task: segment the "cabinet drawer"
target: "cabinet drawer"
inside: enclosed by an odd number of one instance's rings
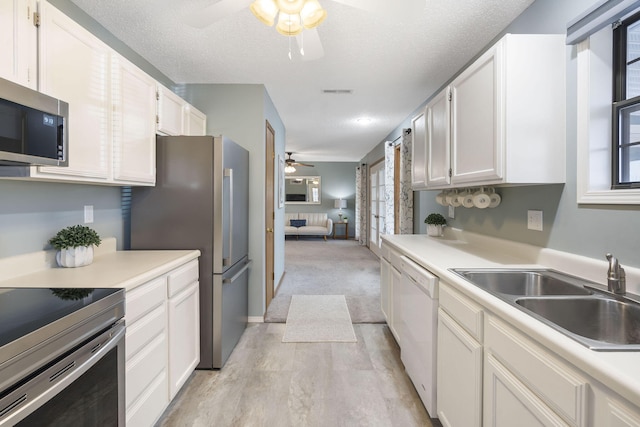
[[[125,317],[128,327],[138,320],[143,316],[165,302],[166,296],[166,279],[161,277],[138,287],[126,293],[126,310]]]
[[[125,392],[126,400],[126,406],[128,407],[143,395],[154,380],[161,375],[165,377],[164,385],[166,401],[168,402],[167,363],[167,338],[166,334],[162,334],[130,360],[126,362]]]
[[[472,336],[482,344],[483,339],[483,312],[482,308],[460,293],[447,286],[440,282],[439,297],[440,306],[451,316]]]
[[[151,342],[158,336],[166,333],[167,315],[167,311],[164,305],[160,305],[151,312],[131,325],[127,325],[126,334],[126,360],[128,361],[133,357],[143,348]]]
[[[384,240],[383,242],[380,249],[381,257],[382,258],[388,261],[390,261],[390,249],[388,245],[384,243]]]
[[[391,249],[389,249],[389,259],[392,266],[396,268],[398,271],[402,271],[402,260],[401,258],[402,254],[395,250]]]
[[[153,426],[165,409],[168,403],[167,393],[166,389],[167,385],[167,376],[165,372],[162,372],[145,391],[139,400],[132,406],[127,408],[126,413],[126,425],[131,426]]]
[[[190,262],[170,273],[168,277],[168,297],[170,298],[177,294],[194,282],[198,280],[199,276],[198,267],[198,260],[194,260]]]
[[[581,376],[568,365],[508,326],[496,318],[489,316],[486,322],[485,341],[485,351],[492,354],[523,383],[556,412],[572,425],[579,426],[587,426],[587,399],[589,389],[587,380]]]

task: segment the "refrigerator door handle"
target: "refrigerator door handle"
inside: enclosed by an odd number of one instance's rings
[[[252,260],[247,260],[246,264],[235,274],[232,277],[223,279],[223,283],[226,284],[231,283],[238,279],[250,266],[252,264]]]
[[[228,257],[223,258],[223,266],[229,266],[233,264],[233,210],[234,201],[233,200],[234,195],[233,188],[233,169],[227,167],[224,171],[224,176],[229,178],[229,196],[228,213],[229,217],[228,238]]]

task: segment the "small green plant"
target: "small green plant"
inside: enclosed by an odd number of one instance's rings
[[[438,213],[432,213],[428,215],[424,221],[426,224],[435,225],[446,225],[447,222],[444,216]]]
[[[101,240],[96,231],[86,226],[80,225],[76,225],[67,227],[59,231],[55,236],[50,239],[48,243],[58,250],[76,247],[95,245],[96,246],[100,246]]]
[[[347,221],[348,219],[348,217],[346,216],[344,216],[342,217],[343,221]]]

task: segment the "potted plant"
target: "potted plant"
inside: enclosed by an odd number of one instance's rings
[[[342,221],[346,223],[348,222],[348,218],[347,216],[343,216],[342,219]]]
[[[67,227],[61,230],[53,237],[48,242],[57,250],[56,259],[59,266],[64,267],[78,267],[91,264],[93,260],[93,246],[100,246],[101,240],[97,232],[89,227],[81,225],[76,225]]]
[[[430,236],[443,236],[443,228],[446,224],[446,220],[444,216],[438,213],[430,213],[426,218],[424,222],[427,224],[427,234]]]

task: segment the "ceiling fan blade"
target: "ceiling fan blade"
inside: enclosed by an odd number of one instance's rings
[[[295,37],[302,56],[302,61],[310,61],[318,59],[324,56],[324,50],[316,27],[311,29],[306,29],[300,34]]]
[[[185,18],[184,22],[188,25],[197,28],[203,28],[216,22],[249,6],[253,0],[221,0],[213,4],[195,12]]]
[[[408,20],[421,15],[426,5],[426,0],[405,0],[401,2],[385,0],[333,0],[336,2],[376,14],[386,19],[391,19],[397,21]]]

